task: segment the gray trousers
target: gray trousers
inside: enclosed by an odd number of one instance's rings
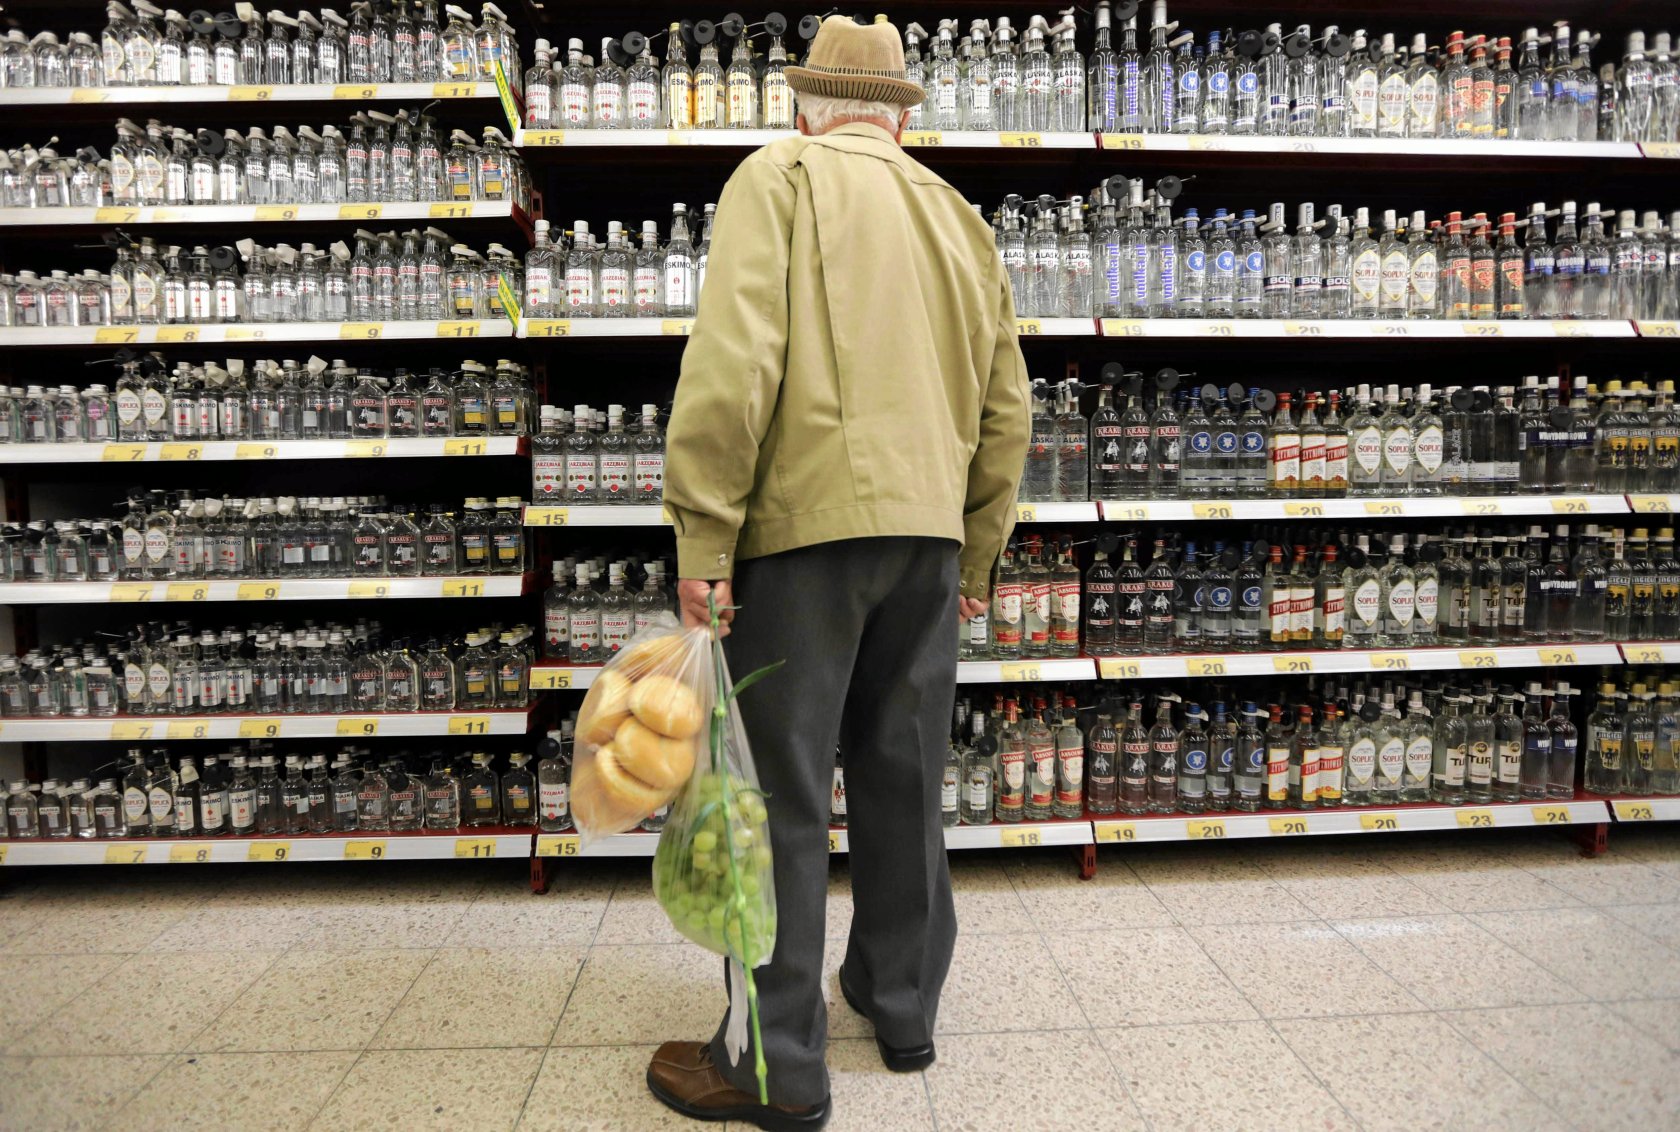
[[[835,748],[844,729],[849,848],[854,914],[841,977],[875,1018],[879,1039],[893,1046],[919,1046],[932,1040],[938,1004],[957,936],[940,816],[940,797],[954,693],[957,650],[958,544],[947,539],[884,537],[833,542],[739,563],[733,587],[738,616],[725,648],[734,678],[785,657],[787,665],[742,694],[739,703],[758,773],[767,793],[778,914],[776,947],[770,963],[755,970],[770,1102],[798,1106],[816,1103],[830,1095],[824,1058],[827,1019],[822,981],[828,865],[827,832]],[[736,1087],[757,1094],[753,1052],[731,1067],[722,1041],[727,1018],[713,1039],[713,1061]]]

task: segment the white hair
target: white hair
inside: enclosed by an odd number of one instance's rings
[[[797,106],[813,134],[822,134],[838,122],[849,119],[877,120],[889,124],[890,128],[896,129],[905,108],[893,103],[882,101],[835,97],[803,92],[797,92]]]

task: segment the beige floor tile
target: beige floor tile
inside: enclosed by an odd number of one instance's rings
[[[312,1132],[358,1132],[372,1130],[411,1132],[496,1132],[514,1127],[543,1060],[543,1049],[510,1049],[366,1051],[362,1054],[311,1126]]]
[[[336,901],[333,906],[313,912],[302,935],[292,945],[304,949],[342,950],[406,948],[430,949],[442,946],[473,907],[470,901],[386,903],[360,906],[359,897]]]
[[[1580,903],[1573,895],[1505,859],[1502,842],[1484,843],[1481,837],[1472,837],[1455,846],[1423,846],[1402,848],[1384,862],[1387,867],[1444,905],[1458,912],[1525,910],[1575,906]]]
[[[960,935],[1000,934],[1031,931],[1035,926],[1023,900],[1000,862],[988,859],[963,859],[962,855],[954,853],[950,855],[951,879]]]
[[[1680,1002],[1670,1000],[1639,1000],[1603,1003],[1613,1012],[1672,1052],[1680,1053]]]
[[[254,947],[280,948],[290,946],[311,931],[314,913],[298,908],[243,907],[232,908],[213,904],[192,910],[150,941],[145,950],[156,952],[212,950],[239,951]]]
[[[91,899],[78,889],[69,889],[51,898],[42,898],[25,913],[30,925],[12,935],[0,950],[15,954],[67,954],[111,952],[120,953],[140,950],[202,903],[202,893],[187,896],[176,893],[154,894],[143,889],[126,893],[119,891],[107,892],[108,902]]]
[[[438,951],[369,1044],[374,1048],[436,1048],[512,1046],[545,1046],[550,1040],[585,957],[586,948],[519,948],[493,949],[447,949]]]
[[[1279,1020],[1272,1025],[1306,1065],[1365,1129],[1402,1132],[1511,1129],[1515,1132],[1566,1128],[1566,1124],[1518,1081],[1487,1058],[1435,1014],[1396,1014],[1354,1018]]]
[[[1057,853],[1039,853],[1006,862],[1005,868],[1035,926],[1042,932],[1118,929],[1169,926],[1174,922],[1171,914],[1119,857],[1104,855],[1092,880],[1081,880],[1071,859]]]
[[[548,1050],[517,1125],[521,1132],[692,1132],[698,1126],[652,1097],[644,1081],[647,1067],[657,1045],[623,1045],[615,1046],[556,1047]]]
[[[938,1060],[925,1073],[938,1128],[964,1132],[1047,1132],[1097,1127],[1118,1132],[1137,1132],[1147,1127],[1094,1034],[1083,1030],[1039,1033],[956,1035],[940,1038]]]
[[[341,951],[300,949],[287,953],[255,982],[190,1048],[210,1052],[281,1050],[353,1050],[363,1048],[372,1038],[428,962],[431,952],[407,949]]]
[[[825,938],[843,940],[849,935],[853,911],[850,887],[851,875],[844,858],[834,858],[831,862],[825,908]]]
[[[1680,901],[1680,877],[1662,872],[1638,861],[1611,853],[1598,858],[1583,858],[1571,843],[1524,845],[1515,852],[1513,860],[1526,870],[1588,905],[1656,903]]]
[[[1501,1066],[1576,1125],[1598,1129],[1646,1130],[1673,1127],[1680,1118],[1680,1058],[1601,1004],[1574,1004],[1446,1013],[1443,1017]]]
[[[1399,982],[1387,976],[1330,926],[1319,921],[1283,924],[1204,925],[1188,929],[1192,937],[1263,1016],[1272,1018],[1383,1013],[1424,1009],[1423,1004]]]
[[[116,1126],[111,1117],[156,1074],[170,1062],[168,1055],[134,1056],[0,1057],[0,1128],[44,1132],[99,1132]]]
[[[1564,981],[1586,998],[1609,999],[1680,996],[1680,968],[1671,952],[1654,943],[1640,947],[1627,946],[1632,934],[1625,925],[1598,909],[1583,908],[1528,912],[1474,914],[1469,918],[1505,943]]]
[[[1212,1128],[1289,1132],[1307,1128],[1325,1131],[1358,1128],[1342,1106],[1324,1089],[1286,1043],[1265,1022],[1233,1022],[1097,1031],[1130,1094],[1156,1132],[1204,1132]],[[1214,1067],[1261,1066],[1264,1071],[1245,1076],[1241,1089],[1233,1089],[1230,1074]]]
[[[1660,824],[1645,828],[1634,825],[1618,825],[1610,849],[1612,856],[1638,861],[1671,877],[1680,878],[1680,838],[1675,837],[1671,828]]]
[[[1048,947],[1091,1024],[1099,1028],[1174,1023],[1256,1019],[1256,1010],[1204,952],[1185,929],[1174,927],[1102,932],[1069,932],[1046,935]]]
[[[852,1009],[845,1001],[838,984],[838,972],[844,960],[846,941],[832,939],[825,942],[823,973],[823,982],[828,1024],[828,1035],[831,1040],[874,1036],[873,1024]],[[942,1000],[942,1010],[949,995],[949,983]]]
[[[1261,866],[1278,884],[1317,915],[1327,919],[1363,916],[1396,916],[1438,913],[1450,910],[1445,904],[1387,868],[1376,854],[1333,852],[1311,854],[1295,849],[1286,855],[1260,857]]]
[[[655,898],[650,884],[633,888],[622,885],[613,894],[600,923],[595,943],[609,945],[682,944],[688,941],[672,927],[664,910]]]
[[[1015,1030],[1044,1030],[1086,1026],[1085,1017],[1063,980],[1042,938],[1036,934],[991,936],[959,936],[941,999],[937,1030],[939,1034]]]
[[[586,946],[594,941],[612,892],[612,883],[583,884],[574,872],[557,877],[547,894],[538,895],[514,885],[488,887],[458,920],[441,945],[449,947]]]
[[[552,1041],[560,1046],[620,1043],[659,1043],[666,1040],[710,1038],[727,1007],[723,960],[695,946],[645,945],[597,945],[589,954]]]
[[[137,954],[126,958],[88,990],[76,997],[11,1044],[14,1052],[36,1054],[174,1053],[187,1050],[205,1029],[282,955],[276,951]]]
[[[893,1132],[933,1132],[935,1127],[923,1074],[896,1074],[884,1068],[874,1039],[830,1040],[825,1059],[829,1072],[833,1113],[827,1128],[829,1132],[878,1132],[883,1126],[883,1117],[889,1113]]]
[[[1604,905],[1600,910],[1671,949],[1680,950],[1680,904],[1644,904],[1640,905]]]
[[[1480,926],[1459,915],[1332,921],[1332,926],[1392,978],[1433,1009],[1527,1005],[1579,1000],[1581,993],[1497,939]]]
[[[126,957],[115,954],[87,954],[83,955],[0,955],[0,987],[5,987],[5,1007],[0,1012],[0,1043],[20,1037],[118,965]]]
[[[1297,901],[1253,862],[1217,856],[1194,850],[1140,853],[1129,859],[1132,870],[1180,924],[1270,922],[1316,919],[1316,914]]]
[[[195,1054],[177,1058],[119,1111],[112,1125],[137,1129],[194,1128],[258,1132],[281,1132],[305,1129],[358,1056],[354,1051],[328,1052],[279,1052],[228,1054]]]

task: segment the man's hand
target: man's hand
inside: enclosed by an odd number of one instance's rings
[[[711,622],[707,599],[711,595],[720,611],[719,638],[728,636],[735,610],[728,607],[733,605],[732,585],[729,579],[715,582],[696,579],[679,579],[677,590],[684,628],[708,627]]]
[[[969,621],[987,613],[988,603],[983,599],[970,598],[959,595],[959,615],[961,620]]]

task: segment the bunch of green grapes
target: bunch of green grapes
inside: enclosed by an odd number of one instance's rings
[[[680,801],[659,843],[654,862],[655,895],[675,928],[689,939],[714,952],[757,964],[767,959],[774,946],[775,928],[771,853],[766,808],[762,794],[739,777],[730,775],[732,821],[726,822],[722,801],[723,779],[717,772],[701,772],[692,792]],[[732,847],[745,910],[735,909],[728,847]]]

